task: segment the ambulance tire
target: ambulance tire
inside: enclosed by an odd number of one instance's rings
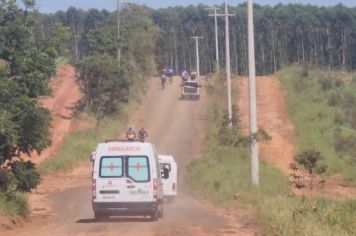
[[[98,221],[103,220],[109,218],[109,215],[103,214],[104,213],[95,212],[94,215],[95,220]]]
[[[163,218],[164,214],[164,210],[163,203],[161,203],[159,209],[158,210],[159,218]]]
[[[150,220],[153,222],[154,221],[158,221],[159,217],[159,211],[157,210],[153,212],[152,212],[150,216]]]

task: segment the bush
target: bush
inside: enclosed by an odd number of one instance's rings
[[[318,81],[319,85],[320,84],[323,91],[327,91],[331,89],[333,87],[333,83],[331,78],[329,77],[321,77]]]
[[[9,216],[16,216],[20,215],[21,216],[25,216],[28,212],[28,205],[26,200],[26,196],[24,193],[16,192],[15,192],[10,196],[7,195],[2,192],[0,192],[0,211],[2,215]]]
[[[337,93],[333,93],[332,95],[331,93],[330,99],[329,97],[328,104],[331,106],[341,106],[343,103],[343,98],[342,94]]]
[[[298,153],[295,157],[295,161],[305,169],[308,171],[310,178],[310,188],[313,188],[313,183],[314,175],[317,174],[322,174],[327,171],[326,170],[326,165],[320,164],[320,161],[324,159],[321,153],[320,152],[313,149],[309,149]]]

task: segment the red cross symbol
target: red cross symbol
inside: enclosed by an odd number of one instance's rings
[[[140,171],[141,167],[140,163],[137,163],[136,166],[136,170],[139,171]]]
[[[111,171],[112,171],[117,167],[112,163],[111,162],[109,166],[108,166],[110,170]]]

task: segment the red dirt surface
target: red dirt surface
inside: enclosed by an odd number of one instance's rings
[[[49,157],[57,153],[60,148],[64,138],[69,133],[84,129],[89,125],[88,122],[84,122],[74,117],[74,115],[77,104],[82,97],[81,91],[76,79],[76,73],[75,69],[72,65],[66,64],[59,69],[55,77],[51,78],[50,82],[50,86],[53,92],[53,96],[40,98],[40,104],[51,112],[53,118],[52,123],[52,145],[46,149],[38,156],[37,153],[33,153],[31,157],[32,161],[38,164]]]
[[[280,82],[274,77],[264,76],[266,77],[258,77],[257,82],[257,106],[258,128],[264,128],[272,138],[269,142],[265,142],[259,143],[259,154],[261,159],[270,163],[282,170],[286,175],[290,175],[289,165],[293,160],[294,147],[293,146],[293,132],[294,128],[293,125],[289,119],[286,112],[283,91]],[[239,89],[239,96],[238,105],[243,128],[247,135],[249,129],[248,120],[249,111],[248,110],[248,79],[237,80],[237,85]]]
[[[294,162],[294,128],[292,123],[289,119],[287,114],[285,102],[285,95],[281,84],[277,78],[272,76],[257,77],[256,83],[257,87],[257,110],[258,128],[264,128],[272,138],[269,142],[259,142],[259,155],[260,159],[277,167],[285,174],[290,177],[292,172],[289,167],[290,163]],[[309,189],[309,179],[303,170],[298,172],[301,177],[301,183],[307,187],[299,188],[292,188],[295,195],[305,195],[313,197],[318,196],[322,196],[334,198],[356,198],[356,187],[346,182],[341,178],[336,176],[325,178],[325,182],[317,176],[314,182],[315,184],[313,189]],[[239,98],[237,102],[239,109],[242,126],[247,135],[249,129],[248,118],[248,80],[246,78],[235,81],[239,91]]]

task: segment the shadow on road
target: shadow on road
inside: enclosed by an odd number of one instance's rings
[[[148,218],[130,217],[111,217],[113,218],[109,218],[97,220],[95,218],[79,219],[79,220],[75,222],[79,224],[94,223],[101,223],[103,222],[108,223],[112,222],[110,223],[130,222],[152,222],[152,221],[148,216]]]

